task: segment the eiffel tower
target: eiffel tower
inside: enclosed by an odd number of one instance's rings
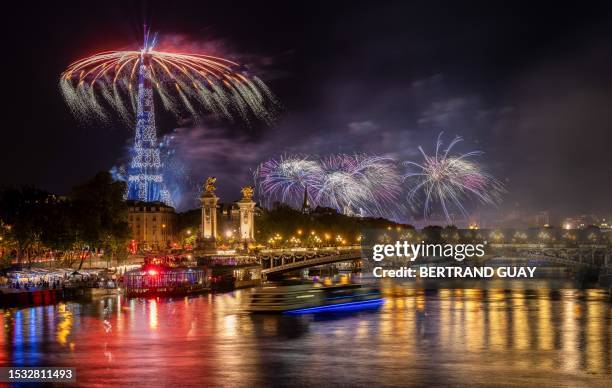
[[[163,165],[161,161],[159,145],[157,139],[154,111],[153,89],[151,82],[150,56],[149,52],[154,48],[156,36],[150,39],[149,32],[145,25],[144,46],[141,51],[141,57],[138,70],[138,87],[135,136],[131,162],[128,171],[128,188],[127,199],[150,202],[161,201],[172,207],[172,202],[170,194],[166,188],[163,179]]]

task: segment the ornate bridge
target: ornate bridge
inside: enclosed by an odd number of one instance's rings
[[[608,270],[612,271],[612,249],[605,246],[577,247],[545,247],[535,244],[489,244],[487,259],[502,256],[541,260],[570,267],[578,268]],[[363,259],[361,249],[357,246],[349,247],[323,248],[316,250],[297,249],[293,250],[270,250],[264,251],[257,256],[262,268],[261,276],[266,277],[311,267],[346,261]]]
[[[273,274],[279,274],[320,265],[362,259],[361,250],[352,248],[346,249],[325,249],[313,251],[270,251],[264,252],[258,256],[262,266],[262,276],[266,277]]]

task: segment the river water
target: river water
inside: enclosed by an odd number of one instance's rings
[[[425,291],[397,288],[387,294],[384,305],[378,310],[326,315],[281,316],[275,315],[251,315],[241,310],[249,290],[172,299],[127,299],[121,296],[104,297],[85,302],[70,302],[51,306],[1,310],[0,365],[55,366],[76,366],[78,383],[85,385],[108,384],[124,385],[130,383],[153,386],[244,386],[281,385],[304,386],[340,384],[354,386],[371,385],[422,386],[426,385],[605,386],[612,381],[612,316],[609,295],[603,290],[522,291],[443,290]]]

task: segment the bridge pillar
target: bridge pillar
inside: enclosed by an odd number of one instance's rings
[[[255,240],[254,233],[254,213],[255,203],[252,199],[253,193],[253,189],[249,186],[242,188],[243,198],[237,202],[239,208],[240,218],[240,239],[246,242],[251,242]]]
[[[210,176],[206,181],[204,188],[204,191],[200,198],[202,209],[202,215],[201,236],[208,248],[215,248],[217,235],[217,204],[219,198],[215,195],[214,191],[216,188],[214,185],[216,178]]]

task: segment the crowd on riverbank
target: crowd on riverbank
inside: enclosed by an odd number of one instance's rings
[[[101,275],[101,270],[82,270],[78,271],[73,269],[47,269],[37,268],[32,269],[9,271],[0,276],[0,292],[23,292],[41,290],[52,290],[70,288],[93,288],[98,287],[103,279]]]

